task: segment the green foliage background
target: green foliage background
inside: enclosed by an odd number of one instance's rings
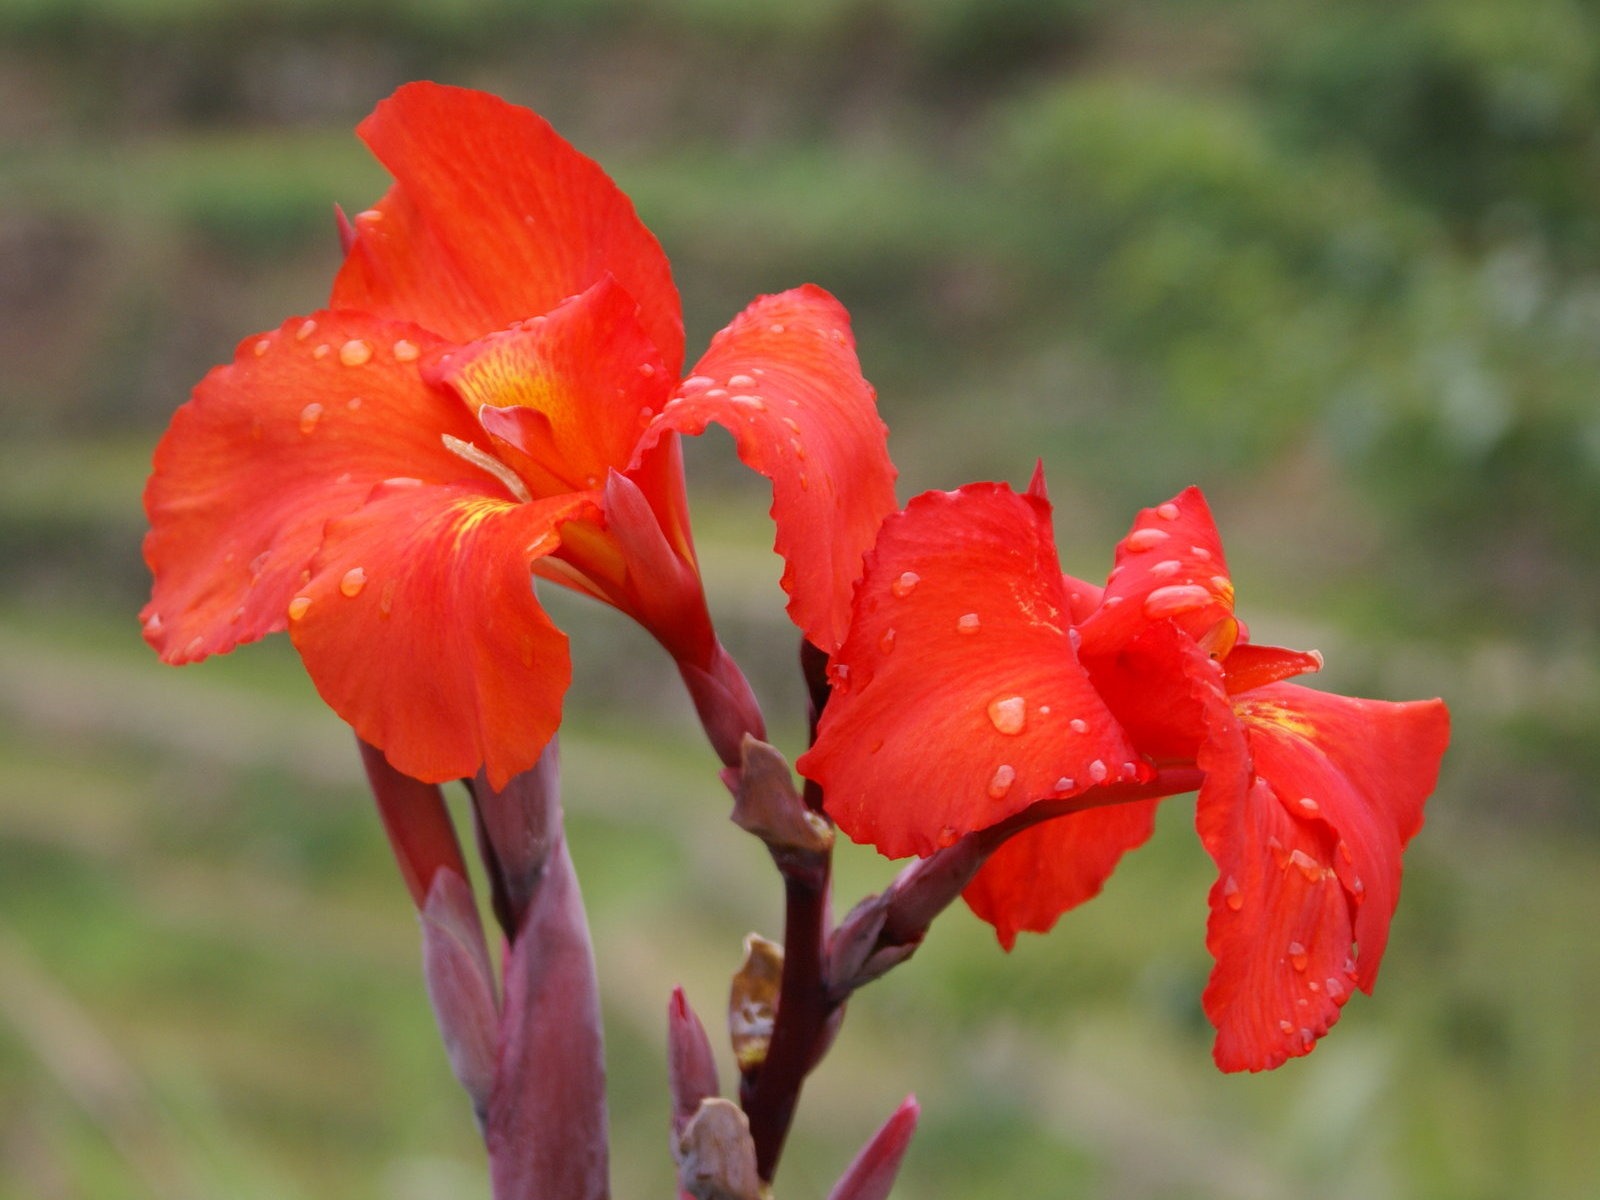
[[[925,1114],[899,1196],[1584,1198],[1600,1192],[1596,916],[1600,911],[1600,673],[1595,624],[1600,558],[1600,5],[1591,0],[829,0],[785,6],[734,0],[340,0],[10,0],[0,14],[0,1197],[454,1197],[486,1194],[469,1113],[450,1082],[417,978],[416,931],[340,726],[316,701],[286,645],[268,644],[181,674],[158,667],[138,640],[140,488],[155,437],[194,381],[245,335],[321,305],[336,258],[329,207],[363,208],[385,181],[348,131],[379,97],[413,76],[489,87],[539,110],[618,178],[673,257],[694,350],[754,295],[814,279],[847,302],[891,432],[904,495],[1048,466],[1066,567],[1093,577],[1135,508],[1197,482],[1213,497],[1255,637],[1324,650],[1329,688],[1394,698],[1444,694],[1456,716],[1455,744],[1409,871],[1383,979],[1314,1055],[1265,1078],[1216,1076],[1199,1012],[1207,867],[1180,800],[1099,900],[1005,958],[971,917],[953,912],[914,961],[856,999],[839,1045],[811,1084],[778,1194],[819,1197],[860,1140],[913,1088]],[[778,929],[779,891],[761,852],[736,832],[677,683],[656,647],[612,614],[553,597],[579,660],[564,745],[573,846],[593,909],[609,1028],[619,1197],[667,1192],[661,1039],[667,990],[678,981],[713,1025],[744,933]],[[694,452],[696,523],[718,618],[793,754],[801,712],[762,494],[716,434]],[[859,851],[841,861],[841,903],[883,885],[889,866]]]

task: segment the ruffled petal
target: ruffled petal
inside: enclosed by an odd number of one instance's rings
[[[448,450],[441,436],[484,437],[456,399],[425,384],[417,368],[440,344],[424,331],[360,314],[323,312],[241,342],[233,362],[210,372],[177,413],[157,449],[144,501],[151,527],[143,549],[154,578],[153,596],[141,615],[146,638],[168,663],[194,661],[286,627],[286,609],[312,563],[328,521],[358,508],[375,485],[392,476],[475,487],[492,495],[504,494],[493,479]]]
[[[1349,698],[1281,682],[1234,697],[1234,704],[1248,732],[1256,772],[1266,780],[1297,820],[1318,826],[1323,840],[1336,850],[1321,860],[1335,871],[1354,915],[1354,939],[1358,946],[1356,983],[1370,992],[1387,942],[1389,925],[1399,897],[1402,849],[1422,826],[1424,801],[1433,790],[1449,734],[1447,710],[1439,700],[1399,703]]]
[[[355,241],[334,285],[334,304],[416,322],[460,343],[549,311],[610,273],[640,305],[642,325],[659,350],[670,377],[679,375],[683,353],[682,311],[666,257],[625,196],[595,162],[577,152],[537,114],[484,93],[419,81],[400,88],[362,123],[357,131],[397,181],[377,206],[354,217]]]
[[[522,504],[490,499],[474,489],[382,484],[357,512],[331,523],[309,579],[289,604],[291,637],[323,699],[365,740],[379,747],[394,768],[425,783],[472,777],[482,765],[496,790],[533,765],[559,723],[562,698],[571,675],[566,638],[548,619],[534,595],[529,563],[558,545],[560,522],[596,518],[599,510],[587,497],[571,496]]]
[[[1238,631],[1232,620],[1234,593],[1218,532],[1202,493],[1192,486],[1164,504],[1141,510],[1130,533],[1118,544],[1114,565],[1099,608],[1081,623],[1084,655],[1114,652],[1151,622],[1169,619],[1191,636],[1222,656],[1232,647]]]
[[[834,691],[825,706],[815,746],[797,762],[801,771],[824,787],[829,813],[847,834],[891,857],[928,854],[968,833],[991,826],[1044,798],[1074,795],[1102,782],[1143,779],[1149,772],[1099,698],[1073,652],[1062,583],[1051,535],[1048,504],[998,484],[973,484],[957,492],[926,493],[885,523],[857,592],[854,623],[829,668]]]
[[[1242,770],[1223,772],[1213,766],[1201,791],[1197,818],[1203,838],[1220,868],[1219,879],[1211,890],[1207,945],[1216,962],[1203,997],[1203,1007],[1218,1031],[1213,1056],[1223,1071],[1270,1069],[1309,1051],[1336,1021],[1354,983],[1351,908],[1331,866],[1334,849],[1324,829],[1291,816],[1270,783],[1248,771],[1248,758],[1240,753]]]
[[[718,335],[654,428],[657,436],[672,428],[695,436],[714,421],[732,431],[742,461],[772,481],[777,551],[786,559],[782,583],[790,598],[788,612],[812,643],[831,653],[839,645],[848,624],[852,585],[861,576],[862,558],[884,518],[895,509],[894,469],[886,450],[886,430],[877,413],[873,390],[861,375],[845,308],[826,292],[810,285],[757,300]]]
[[[1047,932],[1062,914],[1098,894],[1124,853],[1146,842],[1153,831],[1157,799],[1095,807],[1040,823],[1010,838],[987,860],[962,895],[977,916],[993,925],[1003,948],[1012,949],[1019,931]]]
[[[671,385],[659,353],[640,324],[637,305],[609,275],[583,293],[559,305],[546,316],[535,317],[455,350],[430,373],[431,380],[453,388],[487,431],[516,449],[518,457],[507,456],[537,496],[600,488],[610,470],[628,468],[647,422],[663,406]]]

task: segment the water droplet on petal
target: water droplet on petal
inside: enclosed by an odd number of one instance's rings
[[[1020,696],[1011,696],[991,701],[987,710],[990,721],[1000,733],[1008,735],[1018,735],[1024,730],[1026,718],[1026,706],[1024,698]]]
[[[1144,528],[1136,530],[1128,535],[1124,541],[1124,545],[1129,551],[1137,553],[1148,551],[1167,540],[1170,535],[1164,530],[1153,528]]]
[[[1334,977],[1328,977],[1324,984],[1328,997],[1336,1001],[1342,997],[1345,993],[1345,988],[1341,981]]]
[[[1290,1034],[1295,1031],[1295,1027],[1293,1023],[1287,1020],[1280,1020],[1279,1025],[1280,1030],[1286,1034]]]
[[[296,339],[300,341],[304,341],[310,337],[317,329],[317,324],[315,320],[311,319],[306,319],[298,328],[295,335]]]
[[[1158,516],[1166,520],[1175,520],[1180,516],[1180,511],[1177,505],[1171,502],[1167,502],[1158,506],[1156,510]]]
[[[639,373],[646,378],[653,377],[656,372],[656,368],[653,363],[646,362],[639,365]]]
[[[988,787],[988,793],[992,798],[999,799],[1009,791],[1016,777],[1015,769],[1010,764],[1001,764],[995,772]]]
[[[363,398],[359,396],[355,396],[348,401],[346,407],[351,411],[359,410],[363,403]]]
[[[736,374],[728,378],[726,386],[730,389],[746,389],[754,387],[757,384],[754,378],[746,374]]]
[[[895,631],[892,627],[885,630],[881,636],[879,643],[881,651],[886,654],[892,651],[894,646],[896,635]]]
[[[1236,879],[1230,875],[1225,881],[1222,894],[1225,902],[1229,909],[1237,912],[1243,907],[1243,899],[1240,887]]]
[[[1183,564],[1177,560],[1164,560],[1153,565],[1150,569],[1151,574],[1159,576],[1168,576],[1178,574],[1183,568]]]
[[[1202,561],[1209,561],[1212,557],[1211,552],[1207,549],[1198,545],[1190,546],[1190,553],[1196,558]]]
[[[366,571],[360,567],[354,567],[347,571],[342,578],[339,586],[341,593],[347,597],[353,598],[361,592],[366,582]]]
[[[757,412],[765,412],[767,407],[764,400],[757,396],[746,394],[739,394],[731,396],[730,403]]]
[[[413,343],[404,339],[400,339],[393,344],[392,352],[397,362],[408,363],[416,361],[420,354],[419,348]]]
[[[1358,901],[1364,899],[1364,895],[1365,889],[1363,881],[1359,878],[1353,878],[1350,884],[1350,891],[1356,897]]]
[[[1063,776],[1058,779],[1055,784],[1055,791],[1065,794],[1071,792],[1074,786],[1074,780],[1070,777]]]
[[[1317,801],[1311,797],[1302,797],[1297,802],[1298,807],[1306,814],[1314,816],[1320,813],[1320,807]]]
[[[332,348],[330,344],[324,343],[318,345],[313,351],[313,358],[319,360],[327,358],[332,352]]]
[[[309,435],[315,428],[323,412],[323,406],[319,403],[313,402],[308,404],[302,409],[299,419],[299,429],[301,433]]]
[[[159,613],[153,613],[143,622],[143,629],[146,636],[151,637],[159,635],[162,629],[162,620]]]
[[[1291,942],[1288,946],[1288,954],[1294,970],[1302,972],[1306,970],[1309,959],[1305,946],[1298,942]]]
[[[381,617],[387,617],[391,615],[394,600],[398,587],[398,580],[392,577],[384,583],[380,593],[379,610]]]
[[[782,323],[773,323],[769,325],[769,332],[776,335],[780,335],[784,333],[786,328]]]
[[[916,572],[906,571],[896,578],[891,587],[892,594],[899,598],[904,598],[910,595],[920,581],[920,577]]]
[[[946,824],[939,831],[936,838],[937,845],[943,848],[953,845],[958,838],[958,832],[954,826]]]
[[[253,352],[256,357],[261,357],[265,355],[271,347],[271,339],[264,337],[259,339],[254,343]]]
[[[1302,850],[1296,849],[1288,855],[1288,862],[1296,866],[1307,879],[1312,882],[1321,882],[1329,872],[1313,858]]]
[[[1102,782],[1108,777],[1109,771],[1105,763],[1100,758],[1092,761],[1089,767],[1089,774],[1092,780],[1096,783]]]
[[[1080,631],[1075,626],[1068,629],[1068,636],[1069,642],[1074,652],[1076,652],[1080,649],[1082,640]]]
[[[798,434],[802,431],[798,422],[793,417],[785,415],[781,418],[783,422],[793,433]]]
[[[1152,619],[1160,619],[1200,609],[1214,602],[1214,597],[1208,589],[1197,585],[1185,584],[1156,588],[1146,596],[1143,606],[1145,615]]]
[[[301,619],[309,608],[312,602],[310,597],[298,596],[291,600],[288,606],[287,615],[291,621]]]
[[[1074,733],[1083,734],[1088,731],[1088,726],[1087,722],[1080,718],[1074,718],[1069,721],[1069,727]]]
[[[683,380],[679,390],[683,392],[699,391],[709,387],[714,382],[711,378],[701,375],[693,375]]]
[[[961,616],[956,623],[957,631],[963,634],[974,634],[980,630],[980,619],[978,614],[969,612]]]
[[[348,367],[355,367],[363,365],[370,361],[373,353],[370,345],[362,339],[352,339],[345,342],[340,348],[339,355],[341,363]]]
[[[718,400],[727,398],[729,394],[724,388],[710,388],[704,394],[704,398],[714,400]]]
[[[194,658],[199,656],[204,646],[204,636],[196,636],[187,644],[183,652],[184,658]]]

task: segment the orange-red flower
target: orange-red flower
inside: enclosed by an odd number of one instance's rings
[[[925,854],[966,835],[1018,820],[1041,801],[1068,813],[1024,828],[992,854],[963,895],[1009,947],[1019,930],[1047,930],[1062,912],[1097,893],[1123,853],[1149,837],[1155,800],[1117,801],[1147,791],[1165,769],[1188,766],[1204,771],[1196,816],[1202,841],[1218,866],[1207,942],[1217,962],[1203,1002],[1218,1031],[1215,1055],[1223,1069],[1262,1069],[1307,1051],[1335,1020],[1352,987],[1371,990],[1398,895],[1402,848],[1418,829],[1448,736],[1448,716],[1439,700],[1400,704],[1345,698],[1282,682],[1321,665],[1319,655],[1252,645],[1234,614],[1234,593],[1217,530],[1197,489],[1139,515],[1104,590],[1060,573],[1041,478],[1022,496],[994,483],[920,496],[885,524],[855,598],[855,623],[829,668],[834,685],[814,746],[798,766],[826,790],[828,811],[847,833],[891,855]]]
[[[471,776],[483,765],[495,787],[531,765],[557,726],[570,671],[565,639],[538,605],[529,572],[591,594],[638,619],[674,655],[725,758],[759,716],[710,627],[688,522],[677,438],[718,423],[731,430],[742,460],[769,477],[791,616],[818,646],[836,648],[848,617],[849,589],[881,517],[893,508],[892,473],[871,388],[862,380],[843,306],[815,286],[758,299],[719,334],[686,380],[680,305],[665,256],[620,189],[534,114],[484,93],[412,83],[381,104],[358,131],[397,182],[346,228],[348,251],[328,308],[243,341],[232,362],[209,373],[160,442],[146,495],[153,594],[142,615],[146,637],[167,662],[191,662],[286,627],[324,699],[402,772],[428,782]]]

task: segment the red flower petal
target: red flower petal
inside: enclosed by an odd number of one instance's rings
[[[1100,700],[1073,652],[1061,576],[1051,537],[1048,504],[998,484],[972,484],[956,493],[925,493],[885,523],[857,592],[854,624],[830,667],[834,690],[824,710],[815,746],[797,762],[800,770],[825,788],[828,811],[848,835],[892,857],[927,854],[970,832],[988,827],[1046,797],[1072,795],[1102,782],[1144,777],[1146,769]]]
[[[1040,823],[1008,839],[984,864],[962,895],[977,916],[993,925],[1003,947],[1011,950],[1019,931],[1047,932],[1062,914],[1098,894],[1124,853],[1146,842],[1153,831],[1157,799],[1100,806]]]
[[[334,285],[334,304],[416,322],[460,343],[547,311],[610,273],[640,304],[642,324],[674,378],[682,367],[683,343],[680,304],[665,255],[628,200],[597,164],[577,152],[538,115],[488,94],[423,82],[402,86],[361,124],[357,132],[398,181],[375,207],[355,217],[356,240]]]
[[[1209,772],[1196,811],[1200,833],[1221,874],[1212,890],[1207,944],[1217,961],[1203,1003],[1218,1032],[1215,1056],[1223,1070],[1263,1070],[1308,1051],[1336,1020],[1352,986],[1371,988],[1398,893],[1401,847],[1421,824],[1421,803],[1433,785],[1447,733],[1444,709],[1437,701],[1400,705],[1331,696],[1280,683],[1236,698],[1237,714],[1229,714],[1219,683],[1206,700],[1213,734],[1201,752],[1200,765]]]
[[[1301,652],[1278,647],[1241,643],[1234,646],[1223,661],[1228,693],[1236,694],[1300,675],[1320,671],[1323,665],[1322,655],[1316,651]]]
[[[1235,697],[1234,704],[1247,729],[1257,774],[1267,779],[1294,817],[1325,827],[1325,838],[1338,851],[1326,860],[1337,873],[1353,909],[1358,985],[1370,992],[1387,942],[1389,924],[1399,898],[1402,849],[1422,826],[1424,801],[1433,790],[1448,737],[1448,713],[1440,700],[1401,703],[1349,698],[1280,682]]]
[[[385,484],[354,514],[331,523],[312,575],[290,604],[291,635],[322,698],[365,740],[379,747],[397,770],[427,783],[474,776],[481,764],[496,790],[533,764],[559,723],[562,697],[571,675],[566,638],[549,620],[534,595],[529,563],[559,544],[558,523],[597,516],[597,506],[588,497],[570,496],[521,504],[495,500],[465,488]]]
[[[1233,644],[1235,628],[1231,623],[1234,595],[1218,532],[1202,493],[1193,486],[1164,504],[1141,511],[1128,535],[1119,544],[1100,608],[1082,623],[1083,653],[1087,655],[1112,652],[1125,644],[1151,621],[1170,619],[1195,639],[1224,654]]]
[[[549,312],[453,351],[428,377],[453,388],[490,433],[516,447],[521,457],[507,456],[537,496],[600,488],[610,469],[627,469],[646,424],[664,402],[671,385],[659,354],[640,324],[637,304],[609,276]]]
[[[455,399],[424,384],[417,364],[439,344],[423,331],[358,314],[320,313],[242,342],[232,364],[212,370],[177,414],[157,450],[144,501],[151,525],[143,550],[155,578],[152,598],[142,614],[146,637],[168,663],[196,660],[284,628],[286,607],[302,583],[329,520],[358,508],[375,485],[392,476],[461,485],[501,495],[499,484],[446,449],[440,435],[483,438],[469,414]]]
[[[829,653],[837,647],[848,625],[851,587],[861,574],[861,560],[884,517],[894,510],[893,471],[870,385],[862,378],[845,309],[825,291],[809,286],[758,299],[718,334],[654,429],[700,434],[713,420],[733,432],[741,460],[772,481],[777,550],[786,561],[782,582],[790,597],[788,613],[811,641]]]

